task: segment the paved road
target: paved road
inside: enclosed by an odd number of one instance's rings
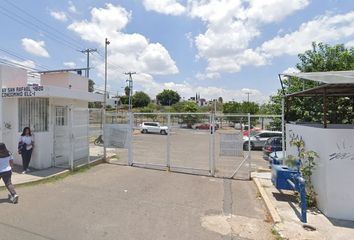
[[[57,182],[19,188],[20,200],[19,204],[15,205],[9,203],[4,199],[7,195],[6,191],[0,191],[0,239],[24,239],[28,240],[37,239],[122,239],[126,240],[135,239],[153,240],[168,239],[172,240],[197,239],[216,240],[235,239],[271,239],[270,230],[270,224],[265,221],[266,215],[262,200],[259,199],[253,182],[247,181],[228,180],[151,170],[108,164],[101,164],[84,173],[74,175]]]

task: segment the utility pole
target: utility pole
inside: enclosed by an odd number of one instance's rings
[[[129,75],[129,79],[125,81],[129,82],[128,83],[129,91],[129,101],[128,106],[129,104],[128,108],[129,106],[129,112],[131,112],[132,108],[132,100],[133,86],[133,82],[132,75],[137,73],[135,72],[127,72],[123,74],[128,75]]]
[[[249,99],[250,94],[253,94],[250,92],[248,92],[244,94],[247,94],[247,102],[249,103],[250,102]]]
[[[105,42],[105,77],[104,92],[104,109],[106,109],[107,97],[107,47],[110,43],[106,37]]]
[[[79,52],[81,52],[87,55],[87,68],[85,73],[85,77],[89,78],[89,72],[90,66],[89,59],[90,53],[95,52],[97,52],[97,49],[94,49],[88,48],[86,49]]]

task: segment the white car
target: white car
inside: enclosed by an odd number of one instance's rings
[[[161,126],[159,122],[142,122],[144,123],[140,124],[140,129],[141,133],[159,133],[163,135],[167,135],[168,133],[168,127],[166,126]]]
[[[282,137],[282,132],[274,131],[261,131],[250,137],[251,150],[258,148],[262,148],[267,140],[272,137]],[[243,148],[244,146],[244,150],[248,150],[248,146],[249,140],[248,136],[244,136],[243,139],[244,143]]]

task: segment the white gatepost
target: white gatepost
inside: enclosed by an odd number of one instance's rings
[[[70,118],[69,125],[69,134],[70,148],[69,161],[70,169],[73,170],[74,170],[74,142],[73,125],[73,105],[70,105],[69,110],[69,120]]]
[[[171,142],[170,144],[171,139],[170,141],[171,127],[171,116],[172,115],[168,114],[168,121],[167,138],[166,155],[166,164],[168,171],[170,171],[171,163],[170,154],[171,148],[170,150]]]
[[[133,118],[134,116],[132,112],[129,112],[129,129],[128,134],[129,132],[129,139],[128,137],[129,142],[128,153],[128,165],[131,166],[133,165]]]
[[[248,113],[248,154],[249,170],[249,179],[251,179],[252,166],[251,165],[251,139],[250,141],[251,137],[251,115],[252,114]]]

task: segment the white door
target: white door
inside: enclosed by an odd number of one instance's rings
[[[54,118],[55,116],[54,123],[54,148],[53,146],[54,152],[54,166],[60,166],[67,165],[69,164],[70,142],[70,135],[68,126],[67,121],[67,107],[61,106],[55,106],[54,109]]]

